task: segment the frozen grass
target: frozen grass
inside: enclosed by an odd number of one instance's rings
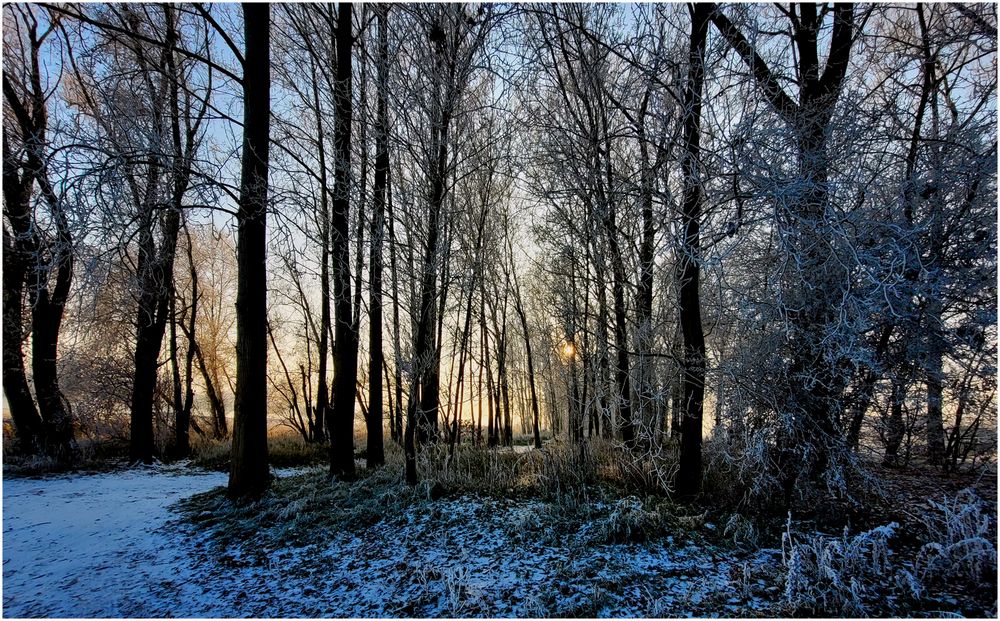
[[[432,500],[431,485],[410,488],[382,469],[351,483],[328,482],[323,471],[314,471],[278,481],[271,493],[254,505],[235,507],[217,493],[201,495],[180,505],[195,529],[209,529],[211,545],[203,550],[205,567],[219,557],[247,576],[269,571],[274,579],[255,581],[242,614],[273,616],[575,616],[648,616],[654,610],[675,616],[727,611],[731,614],[757,600],[750,589],[745,600],[733,595],[729,578],[735,574],[726,549],[677,524],[686,516],[670,514],[667,502],[647,503],[636,498],[598,499],[572,505],[534,498],[506,498],[461,492]],[[225,571],[217,570],[216,578],[224,584],[229,580]]]
[[[489,450],[463,446],[451,456],[444,445],[429,449],[419,461],[422,484],[411,488],[402,481],[402,450],[387,443],[387,467],[368,472],[360,459],[357,481],[328,481],[325,465],[279,472],[270,492],[256,504],[234,505],[223,497],[224,473],[193,474],[179,465],[83,475],[7,480],[4,488],[4,612],[6,616],[147,616],[316,617],[565,616],[569,617],[842,615],[989,615],[995,608],[995,505],[967,494],[935,499],[897,529],[877,528],[878,523],[833,534],[821,533],[813,522],[790,522],[779,528],[752,512],[735,512],[727,505],[683,505],[662,492],[657,473],[672,467],[668,456],[634,458],[609,444],[593,442],[585,449],[552,442],[541,451]]]

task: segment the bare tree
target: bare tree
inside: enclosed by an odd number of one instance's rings
[[[268,4],[245,4],[243,8],[245,39],[243,90],[244,114],[241,180],[237,218],[239,230],[237,251],[238,283],[236,306],[237,312],[236,382],[231,467],[227,494],[232,498],[253,498],[261,495],[270,485],[267,438],[267,343],[266,274],[264,263],[266,255],[266,223],[270,113],[270,13]]]

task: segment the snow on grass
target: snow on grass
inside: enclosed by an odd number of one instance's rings
[[[464,496],[433,501],[389,487],[382,493],[401,493],[405,499],[397,505],[377,500],[385,515],[345,512],[332,525],[315,522],[305,499],[290,501],[259,527],[259,534],[225,538],[224,531],[235,526],[225,519],[200,519],[198,515],[181,517],[170,507],[177,501],[224,485],[227,475],[172,467],[3,481],[3,614],[8,617],[429,616],[598,616],[681,615],[731,610],[733,564],[712,546],[670,538],[648,543],[595,543],[591,529],[554,519],[553,505],[535,500],[510,500]],[[320,469],[285,480],[284,485],[330,489]]]
[[[604,543],[605,534],[595,534],[591,518],[616,507],[596,502],[595,513],[566,518],[564,508],[534,499],[500,499],[466,495],[429,501],[403,486],[390,485],[372,493],[384,514],[372,520],[365,499],[351,494],[366,483],[327,485],[319,472],[288,481],[271,498],[255,508],[255,516],[203,500],[201,507],[188,507],[186,511],[216,531],[203,551],[208,581],[221,587],[237,615],[297,617],[302,616],[393,617],[686,616],[696,614],[734,614],[747,605],[760,607],[753,588],[734,588],[733,577],[744,578],[731,559],[733,552],[683,535],[636,542]],[[378,494],[395,494],[397,505],[378,498]],[[224,568],[209,561],[222,557]],[[773,564],[773,556],[759,562]]]
[[[596,617],[783,616],[791,611],[783,597],[785,572],[780,549],[732,545],[734,539],[758,540],[732,519],[716,524],[664,499],[608,496],[599,491],[584,501],[549,502],[536,497],[503,498],[466,493],[430,500],[432,487],[408,488],[391,469],[379,470],[354,483],[328,482],[323,468],[284,471],[269,496],[254,506],[233,506],[220,494],[227,475],[174,466],[3,481],[3,614],[8,617]],[[906,604],[887,576],[870,612],[887,614],[896,609],[928,612],[959,609],[953,588],[922,603]]]

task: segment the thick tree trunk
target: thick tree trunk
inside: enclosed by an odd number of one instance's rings
[[[152,463],[154,447],[153,408],[155,392],[158,359],[163,333],[158,327],[155,289],[148,265],[153,261],[151,235],[147,227],[152,225],[147,220],[142,234],[146,239],[139,244],[145,250],[140,250],[139,277],[140,294],[136,320],[136,344],[133,357],[133,382],[130,409],[130,458],[147,464]]]
[[[382,249],[387,179],[389,164],[386,92],[387,87],[386,74],[388,62],[388,39],[386,9],[381,6],[378,11],[379,38],[378,43],[378,81],[376,111],[376,153],[373,210],[371,220],[369,278],[370,282],[369,361],[369,404],[367,420],[367,464],[370,469],[384,464],[383,421],[383,351],[382,334],[383,328],[382,305]]]
[[[885,430],[885,452],[884,463],[888,466],[895,466],[899,464],[899,458],[898,454],[905,434],[905,427],[902,408],[906,397],[906,391],[904,383],[898,378],[892,378],[892,390],[890,400],[890,411]]]
[[[11,234],[4,226],[3,236],[3,387],[21,450],[28,453],[34,453],[39,449],[42,422],[30,391],[26,376],[23,351],[24,331],[22,323],[25,273],[23,266],[23,258],[10,238]],[[12,186],[5,177],[5,195]]]
[[[336,35],[337,63],[335,143],[335,184],[331,219],[335,324],[333,407],[328,422],[330,441],[330,475],[350,479],[355,475],[354,454],[354,418],[357,389],[357,363],[359,339],[357,323],[353,317],[349,244],[351,133],[353,107],[351,98],[352,54],[352,4],[339,3]]]
[[[75,450],[75,444],[71,413],[59,387],[57,363],[59,333],[72,279],[74,261],[71,235],[65,215],[46,177],[40,175],[38,182],[42,192],[52,208],[56,225],[58,237],[53,245],[51,262],[42,273],[33,293],[29,289],[29,299],[33,299],[32,320],[32,362],[33,378],[48,451],[62,461],[70,461]],[[51,269],[55,269],[55,283],[50,293],[48,279]]]
[[[942,465],[945,451],[945,436],[943,424],[943,393],[944,373],[942,361],[942,353],[945,347],[941,317],[941,303],[934,298],[928,306],[927,312],[931,324],[929,328],[927,361],[925,366],[926,404],[926,428],[927,458],[929,463],[936,466]]]
[[[270,485],[267,439],[267,397],[266,216],[268,193],[269,132],[270,124],[270,13],[268,4],[244,4],[245,52],[243,85],[244,91],[244,116],[241,182],[238,213],[237,341],[237,372],[231,467],[227,494],[232,498],[258,498]]]
[[[829,239],[835,232],[829,224],[827,134],[834,109],[843,85],[851,53],[854,30],[853,4],[834,5],[829,52],[825,67],[820,68],[818,46],[821,22],[817,4],[803,3],[792,8],[793,39],[796,46],[799,84],[799,102],[793,102],[757,51],[715,5],[709,5],[712,22],[752,72],[765,98],[794,132],[798,154],[797,194],[779,214],[777,225],[788,240],[787,254],[793,258],[796,269],[782,284],[785,312],[790,328],[789,340],[794,344],[787,370],[789,382],[782,409],[786,423],[777,441],[779,453],[778,468],[787,503],[800,475],[806,471],[814,479],[826,472],[830,451],[844,444],[837,418],[844,373],[830,354],[828,329],[834,318],[832,306],[849,283],[842,262],[835,256]]]
[[[703,197],[700,162],[700,130],[705,51],[709,18],[712,8],[705,4],[696,4],[692,13],[687,84],[684,99],[684,131],[685,149],[683,159],[685,190],[682,210],[683,244],[679,268],[680,318],[684,347],[683,415],[679,466],[675,486],[681,497],[691,497],[700,493],[702,474],[702,430],[705,366],[705,344],[702,326],[700,302],[700,223]]]
[[[27,90],[19,92],[5,74],[3,89],[12,132],[19,132],[22,144],[20,153],[12,149],[6,128],[3,141],[3,179],[4,213],[12,230],[4,229],[4,268],[3,355],[4,387],[23,449],[32,452],[42,447],[62,461],[70,459],[74,448],[72,422],[68,406],[59,388],[57,368],[58,337],[73,270],[73,242],[64,209],[48,179],[47,162],[47,96],[43,89],[39,56],[42,43],[33,20],[24,29],[31,57],[24,59],[29,78],[21,85]],[[27,385],[23,352],[23,305],[25,286],[31,312],[33,382],[38,405],[36,410]],[[44,241],[37,228],[32,207],[32,196],[36,183],[41,196],[51,210],[51,218],[56,230],[55,241]],[[54,269],[55,283],[50,292],[50,279]]]

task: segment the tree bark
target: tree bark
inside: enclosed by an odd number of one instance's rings
[[[267,209],[270,118],[270,17],[269,4],[243,4],[245,37],[244,88],[244,115],[241,181],[238,215],[237,352],[237,372],[231,467],[228,488],[229,497],[239,499],[260,497],[270,484],[267,439],[267,395],[266,214]]]
[[[14,425],[20,449],[27,453],[35,453],[40,447],[41,419],[32,397],[26,377],[23,350],[24,332],[22,320],[23,310],[25,271],[22,266],[23,257],[11,240],[12,236],[4,226],[3,235],[3,379],[3,387]],[[4,187],[5,194],[15,186],[5,178]],[[6,169],[6,156],[3,164]]]
[[[22,446],[31,453],[42,447],[62,461],[69,460],[75,447],[71,415],[59,388],[57,368],[58,336],[73,274],[73,242],[64,210],[47,177],[48,119],[39,54],[46,34],[38,35],[36,22],[33,16],[24,24],[29,57],[23,59],[29,80],[20,93],[5,73],[3,80],[3,92],[13,119],[11,124],[21,136],[23,161],[14,153],[5,127],[3,142],[4,213],[11,229],[4,228],[4,281],[3,340],[4,387]],[[38,405],[36,410],[26,379],[23,351],[23,298],[26,288],[31,312],[33,382]],[[37,229],[32,207],[32,194],[36,183],[42,198],[48,206],[56,232],[54,242],[44,242]],[[54,269],[55,284],[49,283]]]
[[[535,372],[530,335],[526,314],[523,307],[520,290],[515,272],[514,278],[515,296],[515,308],[521,323],[525,344],[527,361],[528,379],[532,417],[532,428],[534,447],[539,450],[542,446],[540,437],[539,420],[539,407],[535,381]]]
[[[386,73],[388,62],[388,40],[386,7],[378,7],[378,78],[376,110],[376,152],[373,209],[371,221],[369,276],[370,283],[369,360],[369,404],[367,422],[367,464],[370,469],[384,464],[383,421],[383,404],[382,281],[382,249],[387,179],[389,164],[386,92],[387,88]]]
[[[682,210],[683,243],[679,268],[680,320],[684,346],[683,414],[679,464],[675,486],[680,497],[692,497],[700,493],[702,476],[702,431],[705,367],[705,346],[700,309],[700,225],[703,197],[700,159],[701,115],[706,41],[711,6],[697,3],[692,10],[687,83],[684,96],[684,143],[683,168],[685,189]]]
[[[844,81],[850,57],[854,30],[854,7],[850,4],[834,5],[828,58],[822,71],[819,62],[818,44],[821,21],[816,4],[798,4],[798,15],[790,13],[798,62],[799,102],[792,101],[756,50],[715,5],[710,3],[712,22],[754,75],[762,94],[794,133],[798,155],[798,180],[796,194],[779,213],[777,224],[787,239],[796,267],[793,276],[782,283],[785,312],[790,329],[789,341],[794,343],[787,369],[789,384],[781,406],[787,423],[778,440],[778,468],[787,503],[800,475],[807,471],[813,479],[826,471],[830,451],[845,444],[838,423],[838,401],[843,388],[843,372],[838,361],[830,360],[827,329],[835,317],[831,300],[837,300],[849,283],[845,269],[833,252],[829,238],[834,231],[830,227],[827,142],[829,124]],[[801,451],[803,443],[808,443],[813,450]]]
[[[324,138],[322,115],[320,111],[319,86],[314,75],[313,80],[313,103],[316,113],[320,185],[321,213],[320,217],[322,229],[320,233],[321,245],[321,270],[320,274],[321,300],[321,314],[318,353],[319,360],[318,369],[318,380],[316,406],[312,436],[313,442],[324,442],[327,436],[326,421],[329,411],[328,370],[329,337],[331,329],[330,284],[330,224],[329,195],[327,177],[326,144]]]
[[[333,407],[328,422],[330,441],[330,475],[348,479],[355,475],[354,454],[354,418],[357,387],[357,365],[359,338],[358,327],[353,315],[351,292],[351,272],[349,242],[351,133],[353,107],[351,96],[352,58],[352,3],[339,3],[336,32],[337,76],[335,97],[336,119],[334,140],[336,157],[335,166],[335,183],[331,218],[335,323]]]

